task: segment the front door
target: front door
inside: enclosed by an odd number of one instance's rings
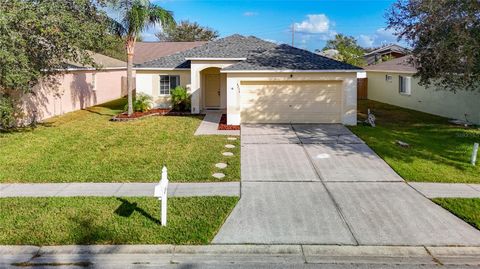
[[[218,74],[206,74],[205,77],[205,105],[208,109],[209,107],[213,108],[217,108],[220,107],[220,75]]]

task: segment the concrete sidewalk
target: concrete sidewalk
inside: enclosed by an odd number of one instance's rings
[[[153,196],[154,186],[158,183],[39,183],[37,184],[0,184],[0,197],[62,197],[85,196],[130,197]],[[218,183],[170,183],[168,190],[170,197],[212,196],[240,196],[240,182],[220,182]]]
[[[186,268],[194,264],[208,264],[212,265],[229,264],[256,264],[260,265],[273,264],[285,265],[322,264],[388,264],[421,265],[468,265],[473,266],[480,265],[480,247],[402,247],[380,246],[343,246],[321,245],[207,245],[201,246],[175,245],[93,245],[87,246],[73,245],[71,246],[47,246],[43,247],[29,246],[0,246],[0,267],[20,266],[63,265],[96,267],[100,268],[106,265],[116,265],[122,267],[136,265],[162,266],[176,264],[181,268]]]
[[[408,184],[418,191],[424,195],[429,198],[480,198],[480,184],[473,184],[451,183],[438,183],[410,182]]]

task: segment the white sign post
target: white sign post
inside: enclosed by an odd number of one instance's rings
[[[472,165],[476,165],[476,161],[479,147],[479,143],[474,143],[473,151],[472,154],[471,159],[471,163]]]
[[[160,182],[155,186],[154,195],[156,197],[161,201],[161,224],[162,226],[166,226],[167,222],[167,199],[168,183],[167,168],[164,166],[162,169],[162,174]]]

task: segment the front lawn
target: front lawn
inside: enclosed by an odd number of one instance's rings
[[[473,226],[480,230],[480,198],[434,198],[433,201],[446,209]]]
[[[161,166],[166,165],[169,172],[169,177],[172,181],[181,182],[219,181],[211,176],[219,171],[214,165],[219,162],[226,162],[229,166],[221,171],[227,176],[222,181],[240,180],[240,141],[227,141],[225,136],[193,136],[202,119],[202,116],[155,116],[129,122],[112,122],[108,119],[120,112],[125,105],[125,98],[108,103],[87,109],[66,114],[52,119],[34,129],[0,134],[0,183],[22,182],[146,182],[159,181]],[[238,147],[232,150],[234,157],[226,157],[221,154],[225,151],[224,145],[233,143]]]
[[[467,183],[480,183],[480,163],[473,167],[470,163],[470,158],[474,142],[480,142],[480,128],[467,128],[448,123],[448,119],[369,100],[358,102],[359,120],[365,120],[368,107],[373,112],[377,119],[375,128],[360,124],[350,129],[361,138],[401,176],[408,181]],[[395,140],[401,140],[411,145],[408,149],[396,145]]]
[[[38,245],[93,244],[208,244],[213,238],[238,200],[236,197],[209,197],[169,198],[168,203],[168,215],[167,226],[162,227],[159,222],[159,201],[154,198],[73,197],[69,198],[0,198],[0,245],[15,245],[19,244]]]

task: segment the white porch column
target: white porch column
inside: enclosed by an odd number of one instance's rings
[[[346,125],[357,125],[357,81],[356,72],[350,77],[344,79],[343,84],[343,88],[344,92],[343,97],[343,108],[342,123]]]
[[[194,114],[199,114],[200,112],[201,89],[200,78],[200,72],[198,66],[192,63],[191,66],[191,82],[190,86],[191,100],[191,113]]]
[[[226,88],[227,94],[227,125],[239,125],[241,121],[240,114],[240,82],[237,78],[233,77],[229,74],[227,74],[227,90]]]

